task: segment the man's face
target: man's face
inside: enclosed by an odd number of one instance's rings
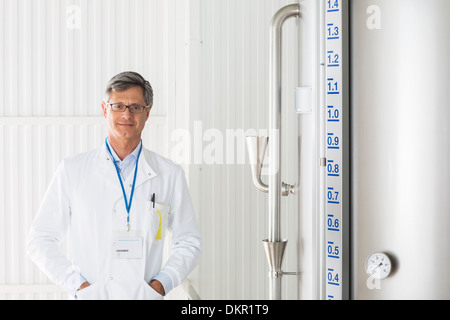
[[[140,140],[142,131],[149,116],[151,108],[139,114],[132,114],[128,108],[123,112],[113,112],[109,106],[103,102],[102,107],[104,116],[108,122],[109,137],[113,139],[131,141]],[[113,91],[110,96],[109,103],[130,106],[134,105],[139,106],[146,106],[143,90],[141,87],[133,87],[121,92]]]

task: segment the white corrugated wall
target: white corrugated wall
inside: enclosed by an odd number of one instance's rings
[[[252,182],[244,140],[245,135],[268,135],[269,67],[269,27],[272,16],[283,6],[298,2],[291,0],[195,0],[195,10],[191,10],[190,109],[190,125],[197,149],[190,167],[190,186],[199,215],[201,228],[204,234],[204,253],[198,271],[199,291],[201,296],[211,299],[269,299],[268,282],[268,268],[262,242],[268,235],[268,220],[267,195],[257,191]],[[294,111],[294,88],[301,85],[312,86],[311,77],[314,66],[310,61],[306,61],[304,74],[310,75],[301,78],[299,70],[299,40],[307,47],[312,39],[301,39],[299,32],[299,21],[294,19],[286,22],[284,31],[283,68],[283,165],[282,180],[288,183],[299,184],[299,161],[300,149],[304,152],[303,156],[310,166],[312,143],[310,135],[313,115],[297,116]],[[296,272],[300,270],[299,251],[303,257],[310,254],[309,243],[304,244],[300,237],[299,196],[292,196],[282,201],[282,235],[289,240],[283,271]],[[302,295],[299,286],[299,277],[289,276],[283,279],[283,299],[299,299]],[[306,230],[311,230],[311,207],[303,221]],[[306,128],[301,135],[299,128],[302,123]],[[305,176],[312,175],[312,170],[306,170]],[[303,8],[307,1],[301,1]]]
[[[187,65],[188,53],[186,44],[188,17],[188,2],[184,0],[66,0],[0,0],[0,220],[0,299],[66,298],[58,287],[49,285],[49,281],[26,256],[25,249],[26,235],[49,182],[59,162],[64,158],[99,146],[106,136],[106,128],[100,106],[107,81],[117,73],[128,70],[138,71],[152,83],[155,93],[155,99],[150,121],[143,135],[144,145],[168,157],[171,146],[170,132],[177,128],[187,127],[188,118]]]
[[[101,113],[100,104],[105,84],[115,74],[124,70],[137,70],[152,82],[156,96],[152,117],[143,137],[145,146],[184,164],[204,241],[201,263],[190,278],[203,299],[268,299],[267,265],[262,243],[267,236],[267,195],[261,193],[253,186],[243,138],[247,134],[267,134],[268,121],[269,25],[272,16],[280,7],[297,1],[287,0],[0,0],[0,188],[0,299],[19,298],[57,299],[65,297],[25,256],[25,238],[31,222],[56,167],[63,158],[99,146],[107,133]],[[300,77],[298,21],[291,20],[286,24],[284,52],[283,180],[296,185],[299,181],[299,155],[310,147],[299,127],[306,127],[307,137],[311,120],[308,116],[296,116],[293,112],[293,94],[295,86],[312,84]],[[300,197],[294,196],[283,200],[283,236],[289,239],[283,271],[299,271],[302,257],[309,253],[299,233],[301,221],[309,228],[309,218],[299,218]],[[282,297],[292,299],[300,298],[299,277],[285,277]]]

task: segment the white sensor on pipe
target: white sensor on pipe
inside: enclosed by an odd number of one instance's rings
[[[312,88],[310,87],[299,87],[295,89],[295,109],[297,113],[302,114],[307,113],[311,113],[312,111]]]

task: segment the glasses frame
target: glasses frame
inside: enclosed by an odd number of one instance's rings
[[[134,105],[128,106],[120,104],[114,104],[104,101],[105,104],[110,107],[113,112],[125,112],[127,107],[131,114],[141,114],[143,113],[151,107],[152,106],[138,106]],[[113,105],[121,105],[119,106],[124,107],[126,108],[122,111],[113,109]],[[143,108],[141,112],[132,112],[131,106],[132,107],[138,107]]]

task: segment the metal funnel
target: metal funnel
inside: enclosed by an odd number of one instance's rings
[[[268,186],[261,181],[261,173],[264,159],[269,139],[268,137],[260,137],[253,136],[249,137],[246,137],[247,147],[251,168],[253,181],[255,185],[259,190],[263,192],[268,193]]]
[[[264,240],[263,242],[269,267],[272,277],[276,278],[281,277],[283,273],[281,269],[284,256],[285,249],[288,241],[286,240],[279,242],[269,242],[269,240]]]

